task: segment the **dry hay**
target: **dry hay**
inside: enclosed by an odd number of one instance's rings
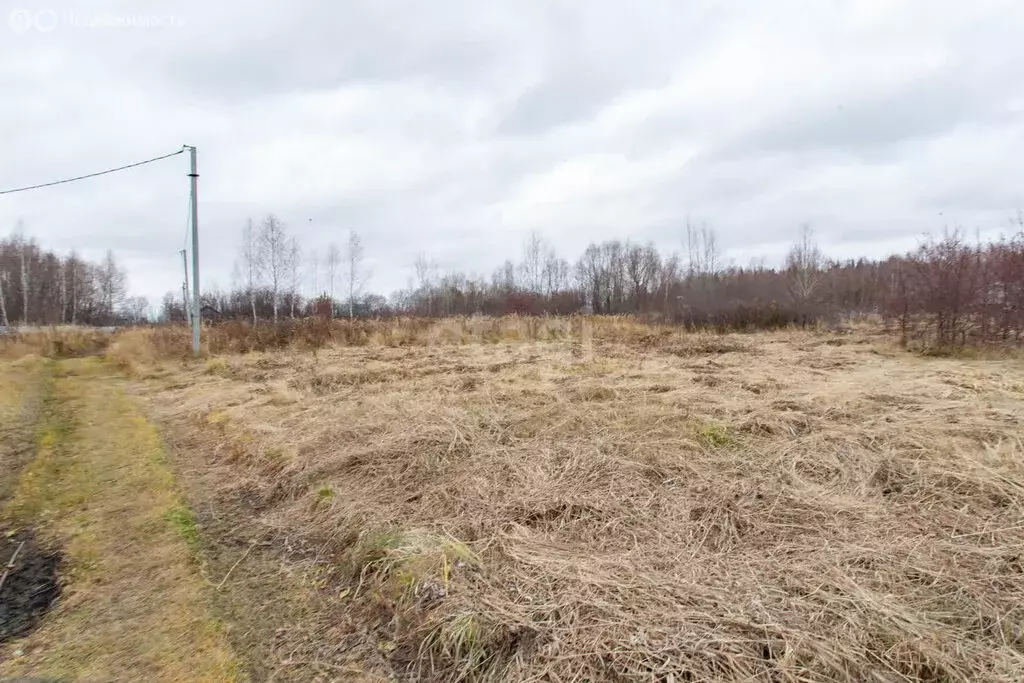
[[[26,328],[18,332],[9,334],[0,334],[0,358],[16,359],[28,356],[36,356],[52,358],[67,358],[102,354],[110,344],[113,337],[113,329],[68,325],[46,327]]]
[[[1016,681],[1024,676],[1024,490],[1021,362],[918,358],[863,343],[797,332],[708,338],[650,328],[596,343],[583,357],[572,340],[536,344],[331,348],[312,355],[288,352],[219,358],[214,372],[196,364],[152,385],[166,418],[190,421],[209,453],[238,473],[229,486],[259,499],[263,523],[329,542],[324,562],[338,568],[336,602],[365,627],[358,638],[379,655],[379,672],[406,680],[683,681]]]

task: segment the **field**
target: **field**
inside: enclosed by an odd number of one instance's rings
[[[6,361],[4,375],[22,384],[28,370],[56,375],[44,405],[78,415],[77,452],[116,452],[128,462],[140,448],[117,446],[128,438],[165,452],[130,481],[140,495],[83,484],[99,500],[116,492],[121,506],[156,507],[186,514],[185,551],[147,550],[162,557],[186,557],[195,579],[170,596],[188,624],[207,624],[203,641],[189,645],[170,626],[156,645],[178,643],[180,661],[162,661],[152,678],[177,681],[190,652],[210,652],[210,680],[623,681],[1019,681],[1024,668],[1024,362],[1014,357],[924,357],[903,351],[870,325],[842,333],[797,330],[743,335],[694,334],[622,319],[507,321],[477,331],[466,321],[320,337],[271,352],[216,353],[196,362],[170,356],[160,330],[124,331],[101,359]],[[64,601],[42,621],[35,650],[16,641],[0,647],[0,673],[73,675],[78,670],[54,654],[74,612]],[[4,517],[27,524],[77,558],[75,519],[35,510],[24,474]],[[118,553],[116,511],[92,499],[85,507],[98,518],[90,553]],[[62,591],[86,611],[95,593],[78,590],[74,573]],[[12,425],[38,402],[35,389],[6,413]],[[147,582],[115,580],[147,610]],[[140,500],[149,486],[180,491],[180,498]],[[124,562],[110,571],[152,573],[152,564]],[[108,420],[128,431],[91,432]],[[112,662],[106,679],[121,680]],[[12,647],[28,652],[9,660]]]

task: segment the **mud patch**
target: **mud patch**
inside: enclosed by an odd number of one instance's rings
[[[29,528],[11,532],[0,528],[0,578],[7,572],[0,589],[0,643],[28,635],[37,628],[42,618],[53,605],[60,592],[58,577],[60,555],[40,545],[34,533]]]

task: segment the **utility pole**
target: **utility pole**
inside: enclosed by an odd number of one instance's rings
[[[186,320],[191,326],[192,314],[192,307],[189,302],[188,288],[189,282],[188,275],[187,254],[186,250],[183,249],[179,251],[183,259],[184,279],[182,286],[183,304],[183,310],[186,316]]]
[[[192,316],[193,334],[193,352],[196,357],[200,352],[200,338],[201,316],[199,268],[198,206],[197,185],[198,176],[197,167],[197,151],[195,146],[184,146],[190,153],[191,211],[192,233],[193,312]]]

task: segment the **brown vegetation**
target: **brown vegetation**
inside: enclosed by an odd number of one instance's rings
[[[75,326],[54,326],[29,332],[0,336],[0,358],[18,359],[29,356],[44,358],[67,358],[101,354],[106,350],[113,338],[112,332],[89,327]]]
[[[1019,233],[1010,239],[988,244],[969,244],[956,232],[938,241],[929,241],[901,263],[894,273],[886,315],[898,325],[903,343],[932,352],[944,352],[969,346],[1020,345],[1024,331],[1024,233]]]
[[[302,652],[325,667],[406,680],[510,680],[1013,681],[1024,671],[1024,458],[1020,361],[923,358],[900,351],[877,336],[790,331],[752,335],[696,335],[619,318],[595,319],[589,331],[571,320],[489,322],[478,334],[468,320],[351,325],[314,354],[296,348],[216,356],[202,363],[162,362],[160,329],[122,335],[109,353],[125,362],[147,364],[145,388],[160,419],[203,460],[218,463],[221,495],[259,528],[315,550],[295,579],[315,577],[321,609],[332,614],[330,638]]]

